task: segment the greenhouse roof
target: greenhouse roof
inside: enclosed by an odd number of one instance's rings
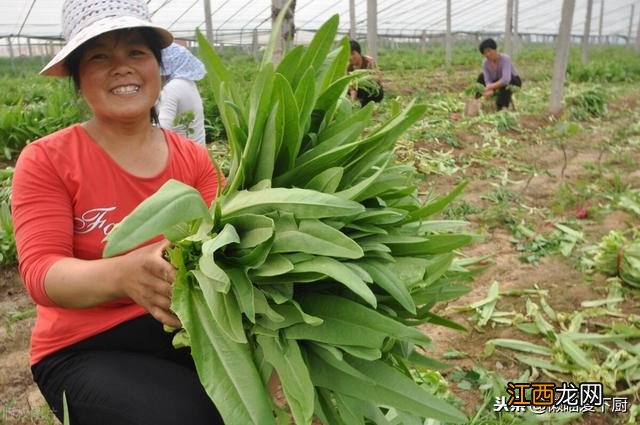
[[[446,0],[377,0],[379,34],[415,35],[422,33],[442,33],[446,26]],[[0,37],[12,36],[35,37],[60,37],[61,7],[64,0],[0,0]],[[211,8],[214,34],[222,34],[230,32],[251,32],[255,30],[269,30],[271,25],[271,0],[211,0]],[[452,32],[503,32],[505,26],[506,0],[491,1],[481,0],[452,0]],[[154,21],[166,27],[179,36],[191,36],[196,27],[204,31],[205,25],[203,0],[147,0]],[[604,12],[602,22],[602,34],[626,36],[631,32],[635,39],[640,17],[640,2],[636,0],[594,0],[591,22],[591,35],[599,35],[601,6],[604,2]],[[518,31],[522,33],[554,34],[558,32],[562,4],[562,0],[514,0],[519,9]],[[315,30],[333,14],[340,14],[340,29],[347,33],[349,26],[349,0],[298,0],[295,13],[295,25],[300,30]],[[586,16],[587,0],[576,0],[572,31],[576,36],[583,33]],[[366,0],[355,0],[357,27],[359,33],[366,32]]]

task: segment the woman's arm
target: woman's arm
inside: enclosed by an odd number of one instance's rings
[[[108,259],[84,260],[74,258],[72,197],[66,184],[59,175],[50,151],[37,142],[23,149],[16,165],[12,190],[12,213],[19,259],[20,272],[27,290],[33,300],[39,305],[72,308],[86,308],[124,297],[129,297],[146,309],[159,320],[174,327],[180,323],[168,310],[170,290],[170,282],[174,277],[173,267],[162,258],[162,251],[169,243],[158,243],[138,249],[119,257]]]
[[[144,308],[158,320],[172,327],[181,327],[180,323],[176,316],[169,310],[171,301],[171,284],[175,278],[175,270],[163,257],[163,252],[170,244],[167,240],[140,248],[118,257],[94,260],[82,260],[68,257],[60,259],[49,268],[44,283],[46,294],[58,306],[74,309],[92,307],[127,296]]]

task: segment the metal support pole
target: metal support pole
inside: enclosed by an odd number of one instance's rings
[[[586,65],[588,62],[588,54],[590,39],[590,34],[591,20],[593,0],[587,0],[587,7],[585,23],[583,36],[582,43],[582,51],[581,60],[583,65]]]
[[[367,37],[368,53],[374,60],[377,59],[378,36],[377,35],[377,0],[367,0]]]
[[[213,37],[212,18],[211,7],[210,0],[204,0],[205,25],[206,29],[206,37],[209,43],[213,45],[214,41]]]
[[[631,4],[631,12],[629,20],[629,25],[626,44],[629,45],[631,44],[631,40],[633,24],[633,20],[635,11],[635,4]]]
[[[562,16],[558,34],[558,41],[556,51],[552,81],[549,111],[553,114],[559,113],[562,109],[563,94],[566,71],[569,53],[572,22],[575,4],[575,0],[564,0],[562,8]]]
[[[446,23],[445,46],[445,66],[448,67],[451,65],[452,57],[452,46],[451,23],[451,11],[452,7],[451,4],[451,0],[447,0],[446,11]]]
[[[511,56],[513,52],[512,45],[513,8],[513,0],[507,0],[507,4],[505,24],[504,47],[504,51]]]
[[[605,0],[601,0],[600,7],[599,23],[598,36],[598,42],[599,44],[603,44],[602,33],[603,29],[603,25],[604,7]]]
[[[356,19],[355,0],[349,0],[349,9],[350,23],[349,38],[353,40],[355,40],[357,36],[356,31]]]
[[[258,35],[258,31],[256,27],[253,31],[252,38],[252,56],[256,59],[258,59],[259,43]]]

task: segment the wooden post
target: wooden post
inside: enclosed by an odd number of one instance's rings
[[[599,44],[603,44],[603,40],[602,36],[603,26],[604,6],[605,0],[601,0],[600,5],[599,25],[598,34],[598,42]]]
[[[214,42],[213,38],[212,19],[211,7],[210,0],[204,0],[205,28],[206,26],[206,38],[212,46]]]
[[[258,32],[257,28],[254,28],[252,34],[252,48],[251,53],[252,51],[252,57],[256,59],[258,58],[259,45]]]
[[[9,55],[11,58],[11,69],[15,71],[16,69],[16,65],[14,61],[13,50],[13,45],[11,42],[11,36],[8,36],[7,39],[7,46],[9,49]]]
[[[633,25],[633,21],[635,10],[635,4],[631,4],[631,12],[629,20],[629,25],[626,43],[628,47],[631,43],[632,31]]]
[[[280,36],[277,40],[273,55],[273,61],[275,64],[279,63],[289,45],[291,44],[295,34],[294,16],[296,1],[294,0],[286,13],[282,25]],[[284,7],[287,2],[286,0],[272,0],[272,28],[280,12]]]
[[[519,0],[514,0],[513,11],[513,27],[512,25],[513,31],[513,54],[515,55],[519,52],[521,40],[518,32],[519,16]]]
[[[368,53],[374,60],[377,59],[377,48],[378,44],[377,25],[377,0],[367,0],[367,39]]]
[[[29,36],[27,39],[27,45],[29,57],[33,57],[33,52],[31,42]]]
[[[451,65],[452,57],[452,45],[451,22],[451,0],[447,0],[446,11],[446,23],[445,46],[445,66],[448,67]]]
[[[355,0],[349,0],[349,8],[350,24],[349,37],[351,40],[355,40],[357,36],[356,31],[357,31],[356,26],[356,19]]]
[[[503,49],[507,54],[511,56],[513,52],[512,46],[513,16],[513,0],[507,0],[507,4],[505,24],[504,43]]]
[[[588,54],[590,39],[590,34],[591,20],[593,0],[587,0],[587,6],[586,17],[583,36],[582,41],[582,51],[581,60],[583,65],[586,65],[588,62]]]
[[[636,52],[640,53],[640,17],[639,15],[638,20],[636,37]]]
[[[575,4],[575,0],[563,0],[562,15],[558,36],[558,41],[556,51],[552,81],[549,111],[553,114],[557,114],[561,112],[562,108],[563,94],[563,89],[566,75],[566,71],[569,53],[572,21]]]

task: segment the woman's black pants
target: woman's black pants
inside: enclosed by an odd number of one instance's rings
[[[520,87],[522,86],[522,82],[519,76],[512,76],[510,83],[506,86],[500,88],[497,91],[496,105],[498,110],[508,107],[511,103],[512,93],[509,89],[509,86],[512,85]],[[484,75],[483,73],[480,73],[476,81],[481,84],[486,86]]]
[[[161,324],[148,314],[122,324],[50,355],[31,367],[34,379],[55,415],[62,421],[63,413],[62,395],[65,391],[71,425],[208,425],[223,424],[218,412],[200,383],[188,348],[174,349],[171,342],[173,335],[164,331]]]

